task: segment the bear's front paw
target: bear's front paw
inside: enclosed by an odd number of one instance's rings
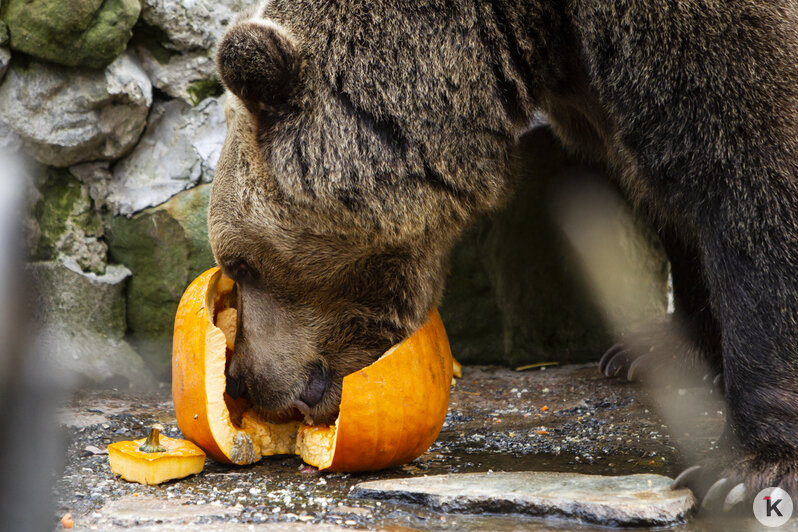
[[[599,363],[599,370],[608,377],[622,376],[631,381],[643,381],[654,384],[659,383],[665,384],[676,381],[683,382],[683,376],[703,376],[705,381],[711,381],[715,389],[722,389],[721,368],[709,361],[712,357],[677,328],[669,315],[644,324],[624,335],[623,340],[614,345],[604,353]]]
[[[687,487],[691,489],[699,500],[701,512],[726,512],[750,509],[753,499],[760,490],[769,487],[780,487],[794,497],[798,494],[798,457],[787,453],[781,457],[750,451],[735,450],[723,452],[718,450],[718,454],[686,469],[678,475],[672,484],[672,489]]]

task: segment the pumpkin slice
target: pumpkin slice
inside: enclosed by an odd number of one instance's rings
[[[160,435],[161,426],[156,425],[151,428],[147,438],[113,443],[108,446],[108,452],[111,472],[129,481],[149,485],[153,485],[199,473],[203,470],[206,454],[192,442]]]
[[[391,348],[375,363],[344,378],[339,417],[333,426],[310,426],[297,422],[274,424],[260,419],[245,400],[234,400],[225,394],[225,365],[232,352],[235,330],[235,311],[230,304],[233,282],[217,268],[212,268],[198,277],[185,291],[176,314],[173,350],[172,390],[178,425],[183,433],[217,460],[225,463],[250,464],[264,456],[276,454],[299,454],[307,464],[329,471],[371,471],[404,464],[421,455],[436,439],[442,427],[447,411],[453,364],[447,337],[437,309],[432,310],[426,323],[407,339]]]

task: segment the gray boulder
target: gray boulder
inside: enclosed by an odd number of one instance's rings
[[[145,25],[134,40],[133,47],[154,86],[171,96],[195,105],[207,97],[220,94],[220,86],[217,80],[213,58],[217,41],[242,10],[257,3],[253,0],[224,0],[219,2],[208,0],[199,0],[188,3],[175,0],[144,0],[141,18]]]
[[[179,100],[156,103],[152,111],[146,131],[132,153],[114,166],[113,179],[108,185],[107,203],[114,214],[131,215],[149,207],[161,204],[179,192],[202,182],[211,182],[226,131],[223,110],[223,97],[207,99],[195,108]]]
[[[194,51],[169,55],[167,59],[159,58],[145,46],[135,46],[135,51],[143,68],[147,73],[153,85],[173,98],[178,98],[192,105],[197,105],[207,97],[221,94],[222,90],[221,85],[216,77],[216,69],[213,57],[206,51]]]
[[[135,145],[144,128],[152,97],[152,87],[147,77],[133,57],[125,53],[103,70],[71,69],[33,60],[24,64],[16,63],[10,68],[0,89],[0,121],[21,138],[25,147],[37,161],[53,166],[64,167],[85,161],[118,159]]]
[[[108,265],[104,275],[83,272],[77,263],[71,257],[62,257],[59,261],[31,262],[28,267],[33,286],[34,316],[39,327],[36,340],[37,346],[46,357],[50,370],[78,382],[83,380],[100,385],[129,385],[144,388],[154,385],[154,379],[141,358],[124,339],[126,329],[124,287],[130,272],[124,266]]]
[[[160,29],[165,39],[161,42],[166,48],[182,51],[187,51],[200,49],[211,50],[219,37],[230,23],[234,21],[237,14],[245,8],[257,4],[256,0],[197,0],[190,2],[175,0],[143,0],[141,18],[148,25]]]

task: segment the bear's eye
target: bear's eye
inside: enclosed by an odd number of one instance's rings
[[[255,281],[258,278],[256,270],[250,266],[246,259],[240,258],[236,258],[224,262],[224,270],[229,277],[238,283],[247,283]]]

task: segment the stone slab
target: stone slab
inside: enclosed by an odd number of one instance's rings
[[[688,489],[670,490],[671,479],[662,475],[644,474],[620,476],[591,475],[571,473],[533,472],[488,472],[483,473],[464,473],[362,482],[355,487],[354,495],[362,497],[405,501],[424,505],[443,512],[476,513],[512,513],[551,518],[561,518],[608,526],[665,526],[682,522],[693,512],[697,501]]]
[[[34,320],[38,327],[35,342],[45,358],[48,371],[76,384],[86,381],[102,385],[119,385],[125,383],[144,390],[155,385],[154,379],[141,358],[125,340],[126,323],[123,290],[131,271],[120,265],[108,265],[103,275],[82,271],[73,257],[65,256],[56,261],[33,262],[26,266],[32,280]]]

